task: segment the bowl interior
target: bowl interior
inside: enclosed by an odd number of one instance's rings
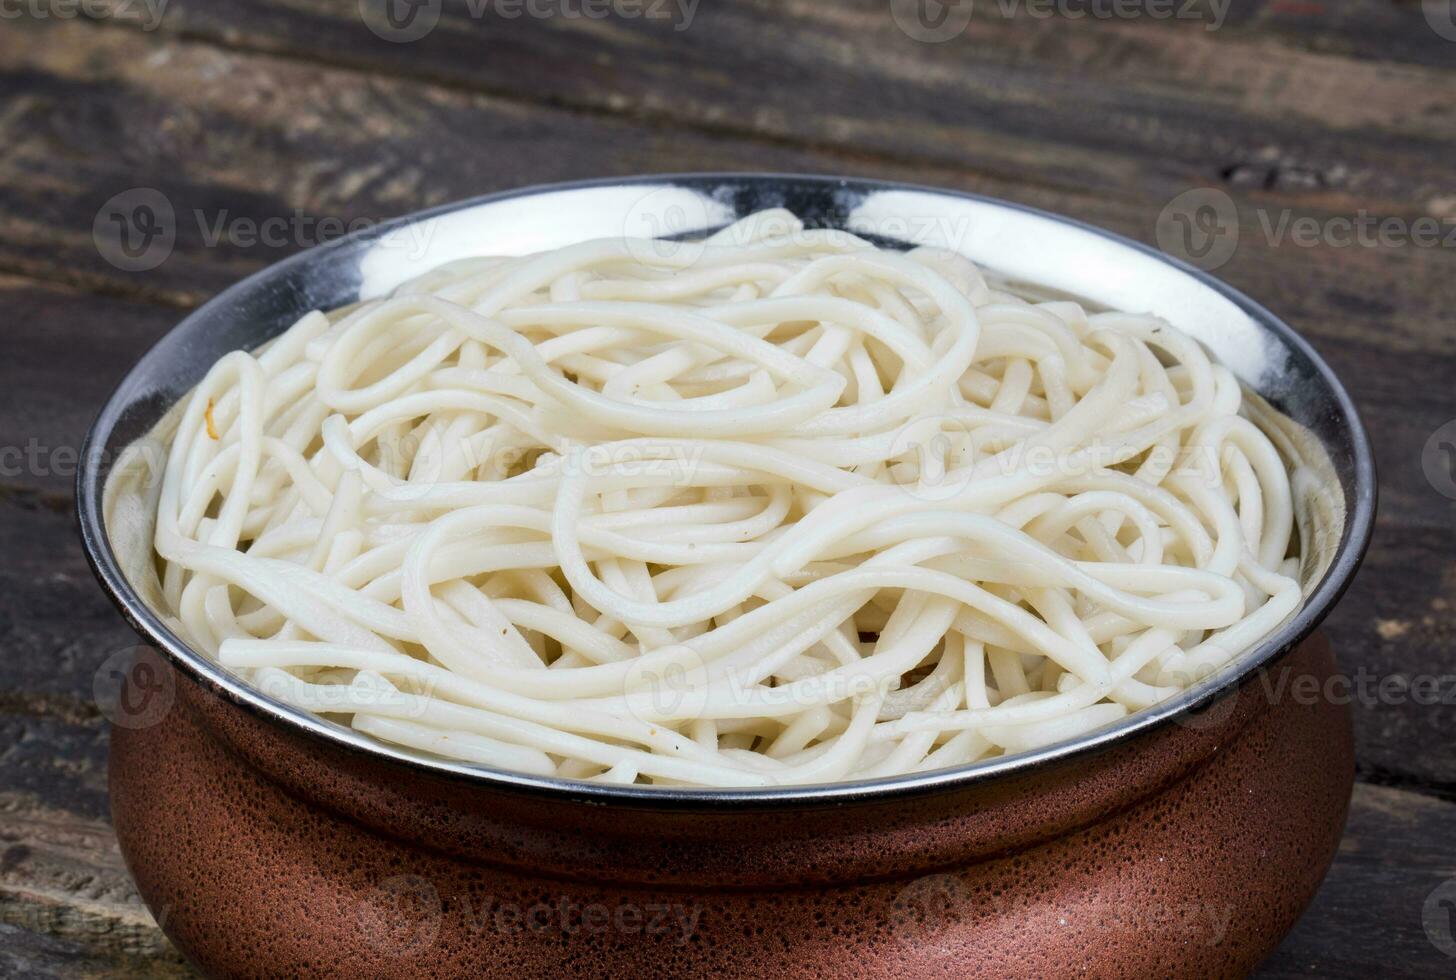
[[[1207,701],[1293,646],[1312,629],[1345,587],[1368,541],[1375,491],[1370,449],[1352,403],[1332,373],[1305,341],[1258,304],[1207,275],[1136,243],[1058,216],[975,196],[879,182],[785,175],[687,175],[543,187],[495,195],[422,213],[301,253],[231,287],[186,318],[132,369],[101,413],[89,437],[77,491],[83,538],[101,581],[133,623],[180,666],[240,704],[356,748],[423,766],[539,788],[581,790],[587,784],[500,772],[432,758],[371,740],[255,691],[179,639],[161,605],[151,558],[152,519],[173,409],[219,357],[233,350],[258,348],[312,309],[328,310],[385,295],[404,282],[443,263],[474,256],[524,254],[600,237],[693,238],[767,207],[787,207],[812,227],[843,228],[890,247],[930,245],[956,250],[997,275],[1082,299],[1092,306],[1158,314],[1203,343],[1254,393],[1250,415],[1269,432],[1296,474],[1306,602],[1277,632],[1222,671],[1171,700],[1078,739],[953,770],[830,786],[735,791],[600,787],[603,796],[808,798],[871,795],[998,775],[1128,738]]]

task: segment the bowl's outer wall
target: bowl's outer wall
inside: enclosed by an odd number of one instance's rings
[[[567,195],[572,202],[589,202],[600,196],[620,211],[624,194],[634,202],[667,192],[707,200],[728,217],[772,207],[788,207],[812,226],[842,227],[853,208],[875,193],[898,193],[990,208],[1007,216],[1072,228],[1106,240],[1107,246],[1144,260],[1155,252],[1136,243],[1066,219],[984,198],[884,182],[787,175],[704,174],[617,180],[523,190],[446,206],[296,255],[236,285],[202,307],[152,349],[122,382],[92,428],[78,479],[78,512],[87,553],[108,593],[138,630],[175,662],[230,699],[235,706],[278,723],[308,728],[316,741],[371,746],[377,755],[394,758],[402,770],[420,768],[461,772],[478,780],[544,787],[563,799],[587,791],[604,803],[649,797],[665,808],[711,801],[751,806],[766,797],[785,807],[832,802],[863,803],[881,792],[932,791],[960,783],[994,779],[1059,758],[1088,755],[1161,726],[1238,683],[1239,671],[1216,677],[1129,720],[1077,741],[982,765],[969,772],[946,771],[882,780],[869,789],[848,785],[758,791],[703,791],[597,786],[581,790],[564,781],[482,770],[444,761],[424,761],[277,702],[249,688],[172,635],[138,597],[120,571],[102,519],[102,492],[111,464],[138,439],[228,351],[253,348],[282,331],[307,310],[343,306],[375,292],[380,240],[400,235],[418,221],[458,219],[481,207],[508,205],[521,236],[546,234],[539,225],[585,220],[581,212],[541,205]],[[1240,667],[1245,674],[1275,661],[1315,627],[1350,580],[1368,542],[1375,497],[1373,465],[1363,427],[1346,393],[1308,344],[1266,310],[1203,273],[1160,255],[1157,264],[1177,267],[1203,295],[1232,303],[1252,319],[1274,374],[1258,379],[1261,393],[1318,437],[1329,453],[1347,503],[1347,521],[1339,551],[1322,584],[1299,613]]]
[[[1090,757],[1055,762],[1026,772],[910,799],[876,798],[862,804],[755,810],[711,804],[667,810],[561,799],[559,795],[493,788],[451,775],[405,770],[349,747],[321,746],[305,734],[271,725],[190,683],[184,686],[196,720],[244,764],[287,791],[401,841],[442,850],[461,860],[511,865],[525,874],[690,886],[709,880],[721,885],[826,883],[869,877],[898,877],[1030,845],[1086,824],[1176,782],[1233,739],[1269,705],[1268,690],[1283,691],[1267,675],[1252,679],[1237,693],[1147,738],[1125,741]]]
[[[858,807],[781,811],[642,811],[399,770],[390,762],[347,748],[318,749],[307,736],[236,710],[205,687],[179,680],[177,701],[160,724],[114,732],[110,774],[115,827],[139,889],[176,945],[209,976],[736,977],[1043,977],[1242,976],[1272,950],[1312,897],[1341,836],[1354,770],[1348,706],[1295,694],[1323,684],[1335,669],[1328,644],[1318,635],[1207,713],[1098,755],[1090,769],[1064,763],[1026,776]]]

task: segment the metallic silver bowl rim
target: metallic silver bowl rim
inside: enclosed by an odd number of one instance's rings
[[[77,480],[78,521],[85,552],[103,588],[132,626],[190,679],[254,716],[390,764],[429,772],[470,785],[571,801],[652,809],[778,809],[817,805],[867,804],[972,786],[1087,756],[1148,734],[1230,695],[1310,635],[1347,588],[1366,552],[1372,531],[1377,493],[1375,467],[1367,434],[1352,400],[1329,366],[1303,338],[1265,307],[1205,272],[1139,242],[1065,216],[981,195],[890,181],[798,174],[724,172],[647,175],[539,185],[490,194],[414,213],[298,253],[237,282],[189,314],[133,366],[102,408],[83,445]],[[131,392],[155,348],[193,324],[274,285],[282,275],[316,265],[335,252],[372,241],[413,223],[486,204],[576,190],[673,184],[704,193],[709,187],[792,188],[838,192],[908,191],[985,204],[1077,228],[1152,257],[1209,286],[1236,305],[1310,367],[1329,390],[1352,461],[1354,493],[1346,502],[1346,521],[1336,553],[1320,582],[1292,618],[1239,660],[1236,670],[1222,671],[1170,699],[1091,733],[1029,751],[953,768],[859,781],[765,788],[663,788],[608,785],[515,772],[427,757],[379,742],[258,691],[177,637],[142,600],[123,575],[103,524],[102,497],[110,460],[105,447],[124,411],[136,402]]]

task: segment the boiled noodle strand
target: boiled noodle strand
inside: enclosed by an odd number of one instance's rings
[[[806,230],[789,212],[768,210],[697,243],[612,239],[516,258],[475,258],[432,270],[388,296],[335,314],[311,313],[261,351],[224,356],[181,408],[159,495],[155,543],[162,594],[182,634],[269,695],[414,752],[535,775],[659,786],[759,787],[882,777],[962,765],[1075,737],[1168,698],[1239,657],[1299,607],[1298,544],[1288,468],[1272,441],[1244,415],[1238,381],[1193,341],[1156,316],[1089,312],[1070,300],[1032,301],[947,250],[884,251],[843,232]]]

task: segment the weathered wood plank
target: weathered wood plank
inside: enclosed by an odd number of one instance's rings
[[[0,975],[21,980],[122,980],[196,976],[170,951],[166,956],[122,957],[89,954],[81,943],[44,932],[26,929],[0,922]]]
[[[55,22],[0,38],[0,60],[18,83],[0,114],[18,135],[0,168],[0,263],[29,273],[190,302],[317,238],[322,216],[343,223],[381,219],[413,208],[513,184],[643,170],[724,167],[828,168],[918,179],[1006,195],[1073,214],[1152,241],[1161,208],[1198,177],[1122,149],[1114,196],[1083,180],[1091,163],[1073,152],[1056,156],[1057,167],[1081,182],[1074,191],[1033,184],[1035,172],[988,180],[966,152],[942,169],[833,157],[814,151],[692,134],[669,137],[654,129],[335,69],[323,69],[189,43],[157,43],[146,35]],[[1391,205],[1374,190],[1302,196],[1295,205],[1277,186],[1239,190],[1241,246],[1222,272],[1314,333],[1359,341],[1379,331],[1381,344],[1456,352],[1456,248],[1301,246],[1282,230],[1292,218],[1347,219]],[[106,264],[86,232],[106,199],[135,186],[154,186],[166,195],[177,213],[177,245],[161,270],[129,273]],[[1420,215],[1456,230],[1456,201],[1435,193],[1402,203],[1406,228]],[[269,221],[286,226],[277,244],[247,242],[237,232]],[[116,156],[79,152],[105,140],[122,148]],[[976,147],[997,153],[1003,141],[988,138]],[[1370,144],[1356,133],[1339,147]],[[1445,159],[1433,153],[1429,162],[1445,173]]]
[[[139,641],[100,593],[75,543],[69,515],[46,515],[33,522],[23,523],[9,510],[0,512],[0,539],[16,567],[0,577],[6,597],[0,607],[0,634],[4,639],[4,663],[0,678],[0,785],[48,794],[60,773],[76,766],[96,766],[90,782],[83,787],[66,783],[68,796],[48,798],[53,804],[97,817],[104,809],[104,724],[93,694],[97,672],[111,655],[133,648]],[[67,724],[63,737],[36,726]],[[24,561],[21,546],[33,549],[34,557]]]
[[[1358,38],[1367,20],[1384,24],[1390,15],[1373,10],[1349,19],[1342,9],[1309,16],[1289,4],[1242,5],[1219,17],[1216,3],[1174,4],[1174,16],[1046,18],[1041,0],[1007,0],[957,7],[976,12],[962,30],[953,11],[947,29],[927,31],[910,17],[914,4],[874,0],[769,4],[748,0],[613,4],[607,17],[584,17],[580,3],[454,0],[429,7],[404,31],[371,31],[356,5],[314,0],[174,0],[159,28],[234,46],[383,71],[542,103],[578,106],[703,129],[760,136],[913,162],[968,168],[1067,187],[1126,186],[1122,159],[1133,154],[1146,162],[1143,180],[1184,171],[1208,179],[1243,167],[1267,168],[1270,148],[1284,159],[1273,175],[1295,190],[1403,189],[1443,179],[1430,142],[1456,131],[1450,76],[1426,66],[1374,63],[1340,53],[1339,30]],[[1266,29],[1302,20],[1317,22],[1332,41],[1314,52],[1274,40]],[[1382,34],[1430,36],[1430,60],[1450,45],[1432,31],[1418,9],[1397,12]],[[1337,144],[1328,134],[1347,129],[1402,138]],[[938,44],[916,39],[950,36]],[[633,9],[659,16],[626,16]]]
[[[0,791],[0,945],[30,969],[53,967],[57,976],[185,976],[191,973],[162,934],[154,918],[137,895],[123,863],[108,820],[50,808],[19,790]],[[10,972],[0,965],[0,975],[24,975],[25,970]]]
[[[669,169],[833,169],[815,152],[713,135],[666,132],[625,120],[549,109],[351,71],[312,66],[124,31],[101,30],[74,21],[20,22],[0,36],[0,155],[0,269],[190,305],[253,270],[326,237],[320,218],[342,225],[376,222],[427,205],[533,182]],[[91,232],[99,208],[112,196],[136,187],[154,188],[166,196],[175,215],[176,244],[161,267],[143,272],[120,269],[100,256]],[[277,227],[272,239],[259,237],[265,222]],[[901,171],[900,176],[937,176],[933,173]]]
[[[91,294],[68,287],[40,284],[0,273],[0,294],[3,298],[4,382],[0,390],[0,485],[13,491],[0,505],[25,510],[66,510],[74,482],[81,441],[97,411],[129,366],[181,318],[176,309]]]
[[[1294,931],[1255,975],[1266,980],[1302,977],[1359,980],[1374,976],[1442,978],[1451,976],[1456,949],[1450,942],[1452,928],[1450,898],[1456,895],[1456,857],[1449,844],[1456,831],[1456,806],[1388,789],[1357,784],[1346,832],[1329,875]]]
[[[1456,570],[1456,528],[1408,528],[1382,524],[1365,565],[1350,590],[1333,611],[1325,627],[1332,640],[1342,672],[1349,685],[1335,694],[1350,701],[1353,710],[1359,778],[1417,788],[1456,802],[1456,757],[1449,751],[1456,726]]]
[[[1452,62],[1456,31],[1450,8],[1443,3],[1418,0],[1338,0],[1253,0],[1249,2],[1235,2],[1225,30],[1229,36],[1263,36],[1296,48],[1383,63],[1417,64],[1448,69]]]
[[[31,274],[188,304],[281,255],[317,240],[320,217],[340,224],[384,218],[420,206],[538,180],[693,167],[830,169],[916,179],[993,193],[1073,214],[1144,240],[1154,240],[1159,214],[1197,175],[1120,148],[1115,194],[1083,179],[1092,164],[1072,151],[1052,155],[1078,188],[1062,189],[1037,183],[1034,171],[999,180],[979,173],[972,153],[941,169],[851,158],[743,139],[661,131],[629,122],[542,108],[463,92],[114,30],[55,22],[23,27],[0,37],[0,67],[17,84],[1,89],[0,115],[17,136],[0,162],[0,265]],[[1325,243],[1306,248],[1284,230],[1296,218],[1348,221],[1391,204],[1375,190],[1291,195],[1277,186],[1239,189],[1240,247],[1220,273],[1278,309],[1313,336],[1364,345],[1456,355],[1456,248]],[[100,206],[111,196],[141,185],[164,193],[177,215],[175,247],[163,266],[147,272],[127,272],[105,262],[88,232]],[[1420,216],[1456,230],[1456,200],[1435,193],[1403,204],[1405,229]],[[270,221],[286,228],[275,244],[251,242],[238,233]],[[1371,145],[1365,133],[1340,138],[1339,147]],[[1003,141],[988,139],[975,148],[998,153]],[[85,147],[117,145],[115,154],[87,153]]]

